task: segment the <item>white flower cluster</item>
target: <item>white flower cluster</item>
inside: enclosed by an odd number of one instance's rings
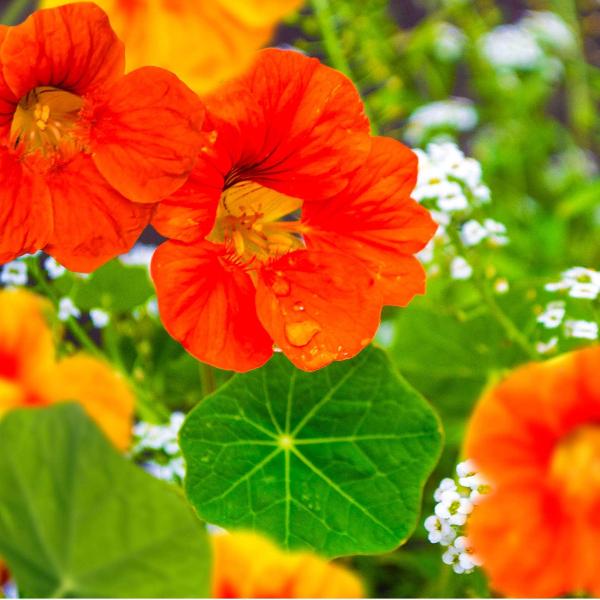
[[[456,470],[458,482],[452,478],[446,478],[441,481],[434,494],[434,498],[437,503],[435,507],[435,514],[430,516],[425,520],[424,525],[428,533],[428,538],[431,543],[443,545],[446,549],[441,559],[446,563],[451,566],[456,574],[471,573],[475,567],[481,564],[473,552],[463,531],[469,515],[483,496],[489,492],[489,485],[481,475],[477,473],[472,461],[468,460],[458,464]]]
[[[552,69],[561,68],[547,54],[569,55],[576,46],[576,40],[574,34],[565,22],[556,13],[529,11],[524,18],[514,24],[498,26],[480,39],[480,50],[485,59],[498,70],[513,71],[531,71],[550,65]]]
[[[433,262],[436,247],[450,248],[451,245],[447,230],[450,226],[456,229],[464,246],[471,247],[484,243],[493,248],[508,244],[506,228],[503,224],[488,217],[479,222],[472,214],[490,202],[491,196],[489,188],[483,183],[481,166],[475,159],[466,157],[456,144],[450,142],[429,144],[425,150],[416,150],[419,160],[419,171],[417,184],[413,194],[414,199],[427,205],[439,226],[434,239],[429,244],[418,256],[425,263]],[[449,271],[453,279],[469,279],[472,274],[472,269],[465,257],[455,254],[450,257]]]
[[[560,281],[547,284],[544,289],[553,292],[566,291],[569,296],[573,298],[595,300],[600,296],[600,272],[590,269],[582,267],[574,267],[562,273]]]
[[[548,303],[543,311],[537,318],[537,322],[549,330],[561,330],[566,338],[593,340],[599,339],[599,327],[597,322],[579,318],[568,318],[568,308],[566,300],[557,300]],[[573,299],[580,300],[596,301],[600,296],[600,272],[582,267],[574,267],[562,273],[559,281],[546,284],[545,289],[550,292],[563,294]],[[537,350],[542,354],[547,354],[557,349],[559,340],[558,336],[554,336],[550,340],[537,343]]]
[[[490,190],[482,181],[482,174],[481,165],[475,159],[466,157],[457,145],[451,142],[432,143],[427,146],[426,151],[419,149],[415,151],[419,160],[419,168],[417,184],[412,197],[419,202],[434,201],[439,212],[449,215],[458,212],[467,212],[490,201]],[[442,222],[448,220],[441,217]]]
[[[466,35],[456,26],[446,22],[439,22],[436,28],[433,50],[436,56],[440,61],[447,62],[453,62],[459,59],[463,54],[467,41]]]
[[[143,468],[156,478],[172,482],[181,482],[185,476],[185,466],[177,440],[179,432],[185,418],[184,414],[180,412],[173,412],[167,425],[156,425],[141,421],[134,425],[133,429],[135,442],[132,453],[134,457],[141,457]],[[146,459],[149,453],[153,458]]]
[[[0,273],[0,284],[7,286],[23,286],[27,284],[28,280],[28,273],[27,264],[18,259],[5,264]]]
[[[443,130],[444,135],[449,132],[456,133],[467,132],[473,130],[478,122],[477,112],[472,101],[466,98],[457,97],[430,103],[419,107],[410,115],[405,133],[405,138],[407,142],[414,145],[422,143],[426,136],[437,130]]]

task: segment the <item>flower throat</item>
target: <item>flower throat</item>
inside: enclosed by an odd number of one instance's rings
[[[306,246],[302,238],[303,224],[297,219],[303,203],[300,199],[285,195],[251,181],[241,181],[225,189],[221,195],[215,224],[207,239],[215,243],[223,243],[231,254],[239,261],[246,264],[256,261],[265,262]]]

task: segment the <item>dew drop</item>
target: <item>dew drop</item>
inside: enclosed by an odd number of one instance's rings
[[[294,323],[287,323],[285,326],[285,334],[287,339],[291,345],[299,347],[308,344],[311,340],[321,329],[318,323],[312,320],[305,320],[305,321]]]
[[[292,307],[294,311],[301,312],[305,310],[305,308],[302,302],[296,302]]]
[[[277,278],[273,283],[271,287],[274,293],[278,296],[284,296],[290,294],[290,284],[286,279],[282,278]]]

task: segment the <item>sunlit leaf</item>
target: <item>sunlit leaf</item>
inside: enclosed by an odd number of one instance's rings
[[[25,596],[46,597],[204,597],[209,591],[210,556],[205,530],[176,490],[153,478],[118,454],[77,404],[64,403],[47,409],[12,411],[0,424],[0,554],[5,558],[21,592]]]
[[[87,310],[95,308],[101,308],[115,312],[126,312],[146,302],[154,293],[146,267],[140,266],[126,266],[114,259],[96,271],[87,279],[80,282],[74,294],[74,302],[80,309]]]
[[[394,370],[384,352],[370,347],[357,357],[311,374],[296,370],[283,356],[277,355],[263,369],[238,376],[200,404],[188,417],[181,434],[181,446],[188,464],[187,496],[204,519],[227,528],[250,528],[266,533],[288,548],[309,548],[328,556],[387,552],[405,541],[415,525],[420,506],[422,486],[439,456],[441,441],[440,424],[430,407]]]

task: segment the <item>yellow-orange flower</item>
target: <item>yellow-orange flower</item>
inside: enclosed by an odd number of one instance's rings
[[[125,43],[128,70],[147,65],[159,66],[172,70],[197,92],[202,94],[212,91],[221,83],[241,73],[250,65],[255,51],[269,42],[279,21],[303,4],[304,0],[95,0],[97,4],[109,15],[111,23],[117,34]],[[41,0],[41,8],[54,7],[78,0]]]
[[[508,596],[527,597],[557,596],[583,592],[596,597],[600,594],[600,574],[598,570],[600,551],[600,376],[600,345],[568,354],[547,362],[524,365],[487,392],[479,402],[469,426],[465,451],[492,486],[492,492],[483,499],[469,519],[468,538],[496,590]]]
[[[214,558],[213,585],[213,596],[217,598],[350,598],[363,597],[364,593],[362,584],[358,577],[349,570],[306,552],[286,553],[269,540],[257,534],[248,532],[212,535]]]
[[[56,361],[52,332],[45,317],[51,309],[49,303],[43,298],[25,290],[5,290],[0,293],[0,415],[14,408],[46,406],[61,401],[78,401],[119,449],[125,450],[130,445],[134,403],[134,397],[125,379],[103,361],[83,354],[79,354]]]

